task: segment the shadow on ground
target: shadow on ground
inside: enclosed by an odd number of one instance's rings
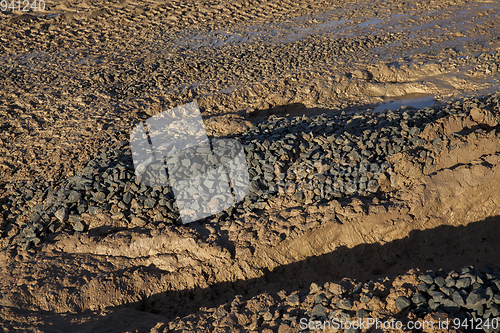
[[[168,321],[178,316],[183,317],[198,312],[200,308],[215,308],[227,303],[227,308],[236,295],[241,295],[241,301],[246,301],[262,293],[268,293],[277,298],[276,293],[284,291],[288,294],[300,289],[307,292],[311,283],[323,284],[327,282],[340,280],[344,277],[366,282],[372,279],[403,274],[411,269],[430,270],[436,271],[440,269],[447,271],[470,265],[480,267],[486,264],[498,268],[500,264],[498,253],[500,249],[500,215],[463,226],[440,226],[436,228],[420,231],[412,231],[408,237],[383,244],[362,244],[353,248],[341,247],[330,253],[288,265],[279,267],[272,271],[265,271],[260,278],[231,282],[217,283],[208,288],[200,288],[178,291],[167,291],[144,298],[139,302],[125,304],[99,312],[87,312],[75,314],[61,314],[43,311],[38,312],[12,308],[5,306],[0,310],[0,316],[3,327],[31,328],[35,327],[42,332],[62,332],[70,328],[72,332],[86,332],[90,330],[112,332],[132,331],[137,332],[150,332],[153,328],[162,330],[168,326]],[[145,269],[160,274],[166,274],[152,265]]]
[[[243,296],[243,300],[247,300],[261,293],[276,293],[283,290],[288,294],[301,288],[308,290],[311,283],[323,284],[330,281],[340,280],[345,277],[361,281],[365,281],[379,277],[392,276],[406,273],[409,269],[436,270],[442,269],[448,271],[470,265],[478,267],[485,265],[500,266],[500,259],[497,254],[500,249],[500,216],[496,216],[464,226],[442,226],[432,229],[420,231],[412,231],[408,237],[383,244],[363,244],[352,248],[342,247],[330,253],[281,267],[264,273],[262,277],[243,281],[217,283],[209,288],[164,292],[144,299],[142,304],[128,304],[135,308],[172,317],[188,315],[203,307],[212,308],[231,301],[237,295]]]

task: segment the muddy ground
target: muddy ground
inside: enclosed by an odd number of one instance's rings
[[[0,13],[0,198],[8,195],[9,185],[22,180],[51,185],[76,174],[96,152],[127,139],[134,125],[161,111],[196,100],[200,106],[208,134],[217,137],[236,136],[269,119],[328,113],[371,111],[384,102],[430,96],[442,107],[498,92],[500,75],[499,3],[483,1],[298,1],[153,1],[143,2],[121,1],[46,1],[44,11],[25,13],[7,10]],[[435,155],[435,167],[418,171],[404,153],[393,157],[393,169],[384,196],[299,204],[283,194],[270,198],[269,209],[222,223],[214,233],[210,225],[134,229],[95,235],[86,232],[62,233],[27,250],[5,245],[0,255],[1,324],[4,331],[74,332],[263,331],[297,332],[299,326],[275,320],[264,320],[259,313],[293,293],[313,290],[312,284],[340,282],[350,288],[359,282],[378,281],[383,291],[372,310],[379,318],[413,318],[396,310],[395,297],[415,293],[418,275],[427,270],[445,271],[486,264],[498,268],[500,142],[493,128],[499,124],[474,114],[445,118],[426,128],[421,138],[431,141],[439,134],[449,139],[449,146]],[[109,214],[92,215],[82,215],[87,225],[112,225]],[[479,126],[491,129],[481,134],[467,133],[457,147],[451,134]],[[18,222],[2,220],[2,238],[6,238],[10,223],[24,224],[22,215]],[[289,226],[307,224],[303,232],[289,233]],[[299,309],[309,306],[306,300],[289,306]],[[2,201],[0,207],[4,211],[11,209]]]

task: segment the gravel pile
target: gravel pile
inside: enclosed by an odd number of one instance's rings
[[[250,192],[242,202],[207,219],[212,222],[234,217],[251,211],[268,208],[267,200],[280,193],[306,204],[356,195],[362,196],[373,195],[379,192],[378,177],[389,166],[387,162],[394,153],[405,151],[413,157],[413,162],[431,166],[434,162],[433,156],[443,148],[445,138],[439,137],[429,143],[418,137],[426,125],[440,118],[473,110],[483,110],[497,120],[500,97],[496,95],[420,110],[410,109],[378,113],[323,115],[311,118],[276,119],[263,122],[237,138],[245,148],[250,179]],[[4,246],[19,246],[26,249],[33,245],[38,245],[47,233],[85,231],[87,227],[81,217],[83,213],[98,214],[103,212],[109,213],[114,220],[121,220],[128,228],[143,227],[149,221],[156,225],[160,223],[181,223],[171,187],[151,187],[139,184],[136,180],[128,141],[122,141],[112,149],[107,148],[97,153],[77,175],[55,183],[41,184],[12,183],[7,186],[8,193],[2,204],[3,220],[1,238]]]
[[[410,291],[408,297],[401,296],[395,299],[396,308],[390,313],[381,314],[380,309],[393,308],[387,304],[394,301],[394,297],[391,293],[392,280],[371,280],[367,282],[358,282],[347,279],[335,282],[327,282],[322,285],[312,283],[309,290],[292,292],[288,295],[281,293],[264,298],[267,303],[258,313],[251,311],[249,305],[256,303],[254,299],[242,303],[235,299],[230,306],[221,306],[213,313],[202,312],[201,316],[213,317],[218,320],[222,314],[230,314],[237,318],[239,323],[248,328],[262,330],[266,328],[276,331],[276,328],[284,325],[304,329],[309,322],[355,322],[364,321],[366,326],[369,318],[383,322],[391,318],[400,318],[411,317],[413,322],[422,321],[427,313],[446,313],[450,319],[449,325],[451,329],[460,322],[460,328],[478,328],[471,331],[500,332],[500,324],[497,320],[500,316],[500,273],[487,265],[478,269],[470,266],[447,273],[441,270],[437,272],[427,271],[418,278],[422,283],[418,285],[416,292]],[[360,330],[352,328],[344,332],[360,332]],[[171,329],[178,328],[175,323],[171,323]],[[434,321],[434,330],[439,322]]]
[[[475,319],[500,318],[500,274],[494,273],[490,267],[484,267],[478,270],[471,267],[467,267],[459,270],[452,271],[445,275],[430,271],[419,278],[422,283],[418,285],[418,292],[412,296],[411,300],[401,296],[397,301],[398,308],[402,309],[408,307],[416,314],[439,310],[452,314],[458,318],[471,318]]]

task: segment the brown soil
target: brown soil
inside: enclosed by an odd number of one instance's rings
[[[331,111],[371,109],[381,101],[432,95],[442,102],[469,95],[479,95],[498,90],[498,74],[480,71],[478,54],[500,51],[497,24],[500,7],[495,3],[476,1],[348,1],[278,1],[206,1],[151,2],[114,1],[47,1],[45,15],[0,12],[0,67],[8,73],[0,90],[0,198],[7,183],[20,179],[59,180],[75,174],[98,149],[127,138],[132,125],[166,109],[197,99],[210,135],[218,136],[238,134],[269,117],[290,117]],[[454,116],[429,125],[420,136],[430,143],[440,134],[447,138],[441,151],[434,153],[434,166],[422,168],[403,153],[394,156],[384,184],[386,199],[354,198],[320,204],[298,205],[284,195],[273,198],[267,211],[224,222],[219,231],[207,225],[148,229],[148,225],[125,231],[107,232],[113,222],[108,214],[84,215],[88,233],[60,234],[34,251],[4,250],[0,251],[0,321],[4,331],[63,332],[166,332],[172,330],[219,332],[266,330],[255,326],[251,313],[265,307],[269,299],[308,289],[310,285],[336,281],[348,284],[380,278],[385,301],[375,306],[381,319],[396,316],[395,297],[414,293],[418,273],[428,270],[450,270],[469,265],[491,265],[499,268],[500,202],[500,139],[493,130],[478,134],[470,129],[494,127],[496,121],[476,110],[469,116]],[[193,35],[203,35],[212,43],[220,42],[209,34],[214,31],[235,31],[244,36],[254,24],[278,31],[265,42],[271,45],[265,57],[268,64],[280,58],[292,39],[329,42],[333,39],[398,33],[405,37],[317,63],[304,61],[290,70],[272,67],[258,75],[237,74],[237,66],[225,70],[216,64],[241,51],[253,52],[254,44],[231,43],[199,49],[192,47]],[[178,66],[179,75],[167,71],[158,77],[151,68],[156,63],[173,61],[180,55],[191,61]],[[136,93],[112,94],[114,76],[122,69],[124,77],[114,79],[129,88],[135,83],[148,84]],[[349,21],[332,30],[318,28],[325,19]],[[236,302],[246,302],[248,317],[226,307]],[[309,29],[305,36],[289,36],[290,27]],[[213,60],[212,66],[198,69],[189,64]],[[244,66],[254,68],[265,65],[251,58]],[[361,23],[374,18],[382,23],[364,27]],[[476,56],[476,63],[456,60]],[[280,332],[298,330],[281,325]]]

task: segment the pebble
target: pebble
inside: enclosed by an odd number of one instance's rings
[[[338,301],[336,305],[337,305],[338,308],[346,310],[351,310],[354,305],[353,301],[350,299],[342,299]]]
[[[418,292],[413,295],[411,299],[412,302],[418,305],[423,303],[427,301],[427,299],[422,293]]]
[[[419,277],[419,280],[424,282],[429,285],[433,285],[435,276],[436,275],[427,273]]]
[[[407,298],[403,296],[399,296],[396,300],[396,305],[398,310],[401,311],[405,309],[411,305],[411,301]]]
[[[317,304],[313,309],[311,315],[312,317],[319,318],[326,318],[328,311],[323,305],[319,304]]]
[[[65,222],[68,218],[68,212],[66,208],[61,208],[55,212],[54,215],[60,222]]]
[[[83,232],[85,228],[84,224],[80,221],[78,221],[73,225],[73,229],[78,232]]]

